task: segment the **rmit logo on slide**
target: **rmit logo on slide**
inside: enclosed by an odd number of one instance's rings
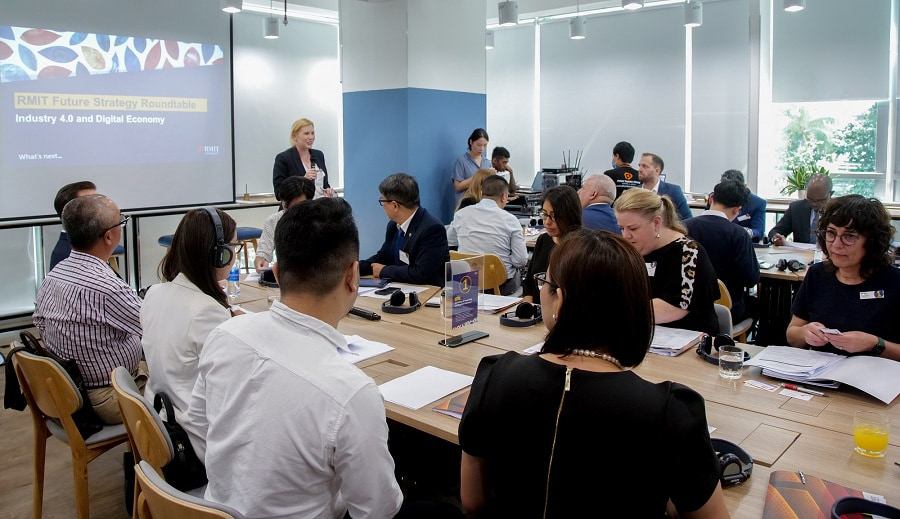
[[[198,152],[202,153],[205,155],[218,155],[220,151],[220,147],[217,145],[204,145],[202,146],[198,146]]]

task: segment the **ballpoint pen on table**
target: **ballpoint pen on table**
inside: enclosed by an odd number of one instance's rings
[[[798,470],[797,473],[801,481],[805,486],[806,483],[805,476],[803,472],[800,470]]]
[[[810,389],[792,384],[785,384],[787,383],[781,385],[788,389],[789,389],[805,393],[818,396],[828,396],[826,393]]]

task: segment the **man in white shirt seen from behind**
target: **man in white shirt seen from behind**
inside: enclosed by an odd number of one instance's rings
[[[335,329],[356,299],[359,282],[358,268],[359,238],[349,205],[341,198],[321,198],[288,208],[276,227],[275,239],[278,261],[272,266],[281,289],[281,299],[273,303],[270,311],[242,316],[223,323],[210,334],[200,354],[198,380],[193,391],[186,426],[199,457],[204,461],[209,479],[205,498],[233,507],[248,517],[342,518],[347,512],[354,518],[391,518],[399,511],[403,497],[394,475],[394,463],[387,446],[388,430],[383,399],[373,380],[338,354],[348,348],[344,336]]]
[[[447,230],[449,246],[458,246],[460,252],[497,255],[503,263],[507,274],[507,281],[500,286],[501,295],[511,295],[519,288],[521,281],[519,270],[525,266],[527,259],[527,251],[522,227],[517,218],[503,209],[507,205],[509,185],[507,181],[498,175],[494,175],[485,179],[482,186],[483,198],[478,204],[461,209],[456,213],[453,222]]]

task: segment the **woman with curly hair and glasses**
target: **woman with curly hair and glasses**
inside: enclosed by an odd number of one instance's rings
[[[889,249],[894,231],[889,214],[879,200],[858,195],[847,195],[830,200],[818,220],[817,241],[827,260],[810,267],[792,305],[792,319],[787,330],[787,342],[793,347],[812,347],[820,350],[847,355],[868,355],[900,360],[900,271],[892,265]]]

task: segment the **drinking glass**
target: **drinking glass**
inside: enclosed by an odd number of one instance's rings
[[[744,359],[744,351],[739,347],[731,345],[720,346],[718,351],[719,365],[719,375],[723,378],[733,380],[741,378]]]
[[[856,452],[868,457],[879,458],[884,458],[889,439],[889,432],[890,422],[888,417],[882,413],[871,411],[857,411],[854,417],[854,428],[853,428],[855,448]]]

